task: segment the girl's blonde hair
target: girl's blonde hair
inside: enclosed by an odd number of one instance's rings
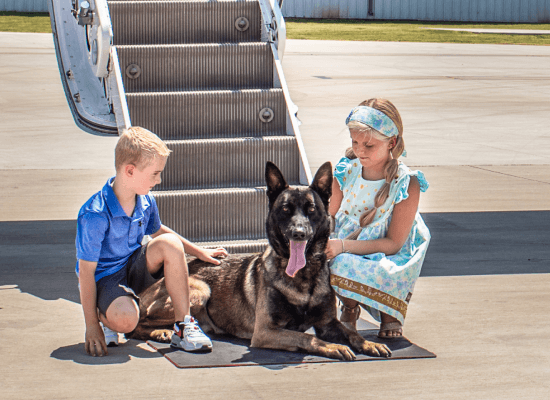
[[[135,166],[141,170],[158,157],[168,157],[171,152],[166,145],[158,136],[146,129],[141,127],[130,127],[122,132],[115,148],[115,167],[117,171],[125,164],[131,164]]]
[[[397,178],[398,169],[399,163],[397,159],[403,154],[405,146],[403,138],[403,124],[399,113],[395,106],[388,100],[373,98],[362,102],[358,106],[367,106],[382,112],[394,122],[399,132],[396,138],[396,144],[389,150],[392,158],[386,165],[384,172],[386,181],[375,197],[375,204],[373,208],[362,213],[359,219],[361,228],[349,235],[346,239],[355,240],[359,235],[362,228],[370,224],[374,219],[378,208],[382,206],[389,197],[390,185],[393,179]],[[376,139],[388,141],[391,139],[372,128],[366,125],[356,121],[350,121],[348,127],[352,129],[358,129],[375,137]],[[346,151],[346,157],[350,159],[356,159],[357,157],[350,146]]]

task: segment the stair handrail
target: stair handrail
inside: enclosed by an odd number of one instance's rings
[[[281,10],[282,0],[259,0],[260,7],[263,17],[262,40],[271,43],[274,65],[275,69],[274,74],[275,87],[282,88],[287,106],[287,134],[295,136],[299,151],[300,157],[300,175],[299,179],[301,184],[308,185],[312,182],[313,178],[299,129],[301,123],[297,117],[298,107],[292,102],[281,63],[285,48],[286,42],[286,25]]]
[[[131,122],[123,83],[122,74],[116,49],[113,45],[110,50],[109,65],[109,73],[105,81],[105,92],[108,100],[111,105],[116,118],[117,128],[120,135],[123,130],[131,127]]]
[[[88,56],[92,70],[97,78],[105,78],[109,73],[109,67],[110,51],[113,40],[113,34],[111,21],[107,1],[105,0],[84,0],[79,3],[77,15],[78,24],[84,27],[88,46]]]
[[[113,33],[107,0],[48,0],[48,5],[56,54],[62,83],[69,106],[78,127],[89,133],[100,135],[119,134],[122,129],[130,126],[129,113],[120,69],[116,60],[116,49],[113,45]]]
[[[262,40],[270,42],[274,44],[278,54],[279,59],[282,60],[286,43],[286,24],[281,10],[282,0],[259,0],[260,7],[263,15],[264,24],[262,31]]]
[[[79,4],[78,15],[78,24],[84,26],[87,32],[87,36],[89,55],[89,60],[92,70],[97,77],[105,80],[104,84],[106,97],[114,112],[119,133],[124,129],[130,127],[131,123],[125,95],[121,72],[116,51],[113,45],[113,33],[111,20],[107,0],[84,0]],[[93,5],[88,2],[93,1]]]

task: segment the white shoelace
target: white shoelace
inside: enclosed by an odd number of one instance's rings
[[[200,327],[195,323],[189,323],[184,326],[184,333],[188,336],[190,337],[195,336],[200,336],[204,335]]]

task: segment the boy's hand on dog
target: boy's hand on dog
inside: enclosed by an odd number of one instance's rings
[[[327,243],[327,246],[325,250],[325,254],[326,254],[328,259],[332,259],[334,258],[342,252],[342,247],[341,240],[339,239],[329,239]]]
[[[97,324],[92,324],[86,327],[85,342],[85,349],[87,354],[93,356],[103,356],[108,354],[107,350],[107,346],[105,341],[105,337],[102,329],[98,322]]]
[[[228,255],[227,251],[223,248],[219,248],[215,249],[204,249],[198,257],[200,259],[203,261],[208,262],[215,265],[220,265],[222,261],[220,261],[215,258],[224,258],[228,256]]]

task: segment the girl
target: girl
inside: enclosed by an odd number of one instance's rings
[[[427,190],[428,184],[422,172],[413,171],[397,160],[404,152],[403,127],[400,115],[392,103],[383,99],[370,99],[354,108],[346,120],[352,141],[352,147],[335,167],[332,195],[329,212],[335,219],[335,230],[327,245],[326,253],[331,262],[331,284],[343,304],[341,320],[348,328],[356,330],[356,323],[360,313],[360,305],[370,313],[380,324],[379,338],[394,338],[402,336],[402,328],[415,282],[419,275],[431,235],[418,212],[419,194]]]

